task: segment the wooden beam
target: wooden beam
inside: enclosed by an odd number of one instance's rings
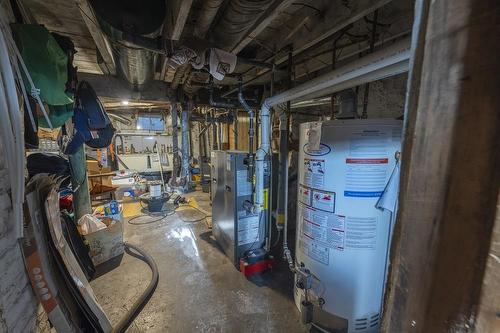
[[[471,0],[416,0],[416,13],[422,13],[423,17],[416,20],[417,33],[414,37],[414,51],[406,111],[406,121],[402,159],[400,201],[391,254],[391,264],[383,321],[383,332],[473,332],[477,323],[480,295],[494,225],[500,178],[498,145],[500,141],[500,96],[500,64],[498,60],[500,45],[497,40],[500,30],[498,22],[500,3],[496,0],[475,1]],[[494,312],[489,312],[490,321],[499,321]],[[494,304],[497,312],[500,304]]]
[[[337,14],[337,8],[330,7],[329,11],[332,15],[327,14],[324,16],[328,18],[328,23],[334,22],[334,26],[330,25],[319,24],[315,26],[312,31],[309,31],[298,38],[294,38],[293,43],[293,57],[314,46],[319,44],[345,28],[392,1],[393,0],[360,0],[353,3],[349,12]],[[287,61],[288,56],[284,56],[276,60],[276,64],[278,65]]]
[[[167,3],[167,8],[166,19],[163,30],[163,34],[164,38],[174,40],[179,40],[181,36],[192,5],[193,0],[169,0]],[[162,62],[160,72],[160,80],[165,80],[168,70],[167,62],[168,58],[162,55]]]
[[[105,66],[108,72],[104,74],[116,75],[116,68],[110,45],[107,39],[102,32],[100,28],[96,25],[98,21],[93,10],[93,9],[87,0],[76,0],[77,5],[80,11],[82,17],[96,45],[96,46],[104,61]],[[97,62],[97,59],[94,60]]]
[[[270,8],[268,10],[264,15],[262,15],[260,20],[255,23],[248,35],[241,40],[232,50],[231,53],[237,54],[254,39],[275,19],[285,11],[295,0],[282,0],[284,1],[279,1]]]
[[[351,24],[361,19],[365,16],[378,9],[392,1],[390,0],[360,0],[353,3],[350,11],[337,12],[337,7],[333,6],[329,7],[325,16],[329,21],[322,24],[317,24],[313,30],[293,39],[293,51],[292,56],[296,56],[311,47],[324,41]],[[279,49],[283,48],[290,41],[285,35],[290,34],[284,31],[275,38]],[[266,68],[257,71],[255,76],[249,79],[245,80],[244,87],[250,82],[257,78],[271,71]],[[280,65],[288,60],[288,54],[276,60],[275,64]],[[306,19],[311,16],[305,16],[303,15],[298,18],[301,20]],[[331,23],[332,21],[336,23],[332,27]],[[233,93],[235,90],[231,90]]]
[[[117,77],[109,75],[99,75],[79,72],[78,75],[79,81],[88,81],[94,89],[99,97],[105,97],[123,100],[150,101],[169,101],[168,94],[170,88],[168,83],[161,81],[153,81],[146,85],[140,92],[132,90],[127,82]]]
[[[166,28],[165,33],[168,38],[174,40],[179,40],[181,36],[188,16],[193,2],[193,0],[170,0],[167,4],[167,18],[165,28]]]

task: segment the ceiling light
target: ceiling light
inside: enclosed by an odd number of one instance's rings
[[[121,104],[125,106],[129,105],[129,101],[127,100],[123,100],[122,99]]]

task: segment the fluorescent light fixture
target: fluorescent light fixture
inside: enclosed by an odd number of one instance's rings
[[[129,101],[127,100],[123,100],[122,99],[121,104],[125,106],[129,105]]]

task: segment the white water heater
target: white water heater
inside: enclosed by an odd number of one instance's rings
[[[392,217],[395,205],[390,209],[381,209],[376,207],[382,195],[385,201],[387,196],[396,198],[399,175],[396,154],[400,150],[402,122],[397,120],[377,119],[363,120],[355,119],[306,123],[301,125],[300,136],[298,199],[296,253],[296,264],[311,277],[310,289],[295,287],[295,301],[301,311],[312,310],[312,321],[315,326],[330,332],[379,332],[384,286],[386,275],[388,252],[392,227]]]

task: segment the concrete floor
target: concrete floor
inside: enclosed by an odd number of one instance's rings
[[[291,276],[286,267],[282,265],[251,280],[247,280],[232,264],[215,243],[204,220],[199,220],[205,215],[191,208],[183,208],[183,210],[158,222],[138,226],[125,223],[124,239],[128,242],[140,246],[154,258],[159,268],[159,282],[155,293],[130,328],[129,332],[282,332],[292,333],[309,331],[306,327],[300,324],[298,311],[293,301]],[[91,284],[100,303],[114,325],[144,290],[151,276],[148,266],[140,260],[125,254],[119,267],[95,279]],[[194,196],[200,207],[206,211],[211,212],[208,194],[196,192],[188,196]],[[148,221],[144,219],[136,222]]]

